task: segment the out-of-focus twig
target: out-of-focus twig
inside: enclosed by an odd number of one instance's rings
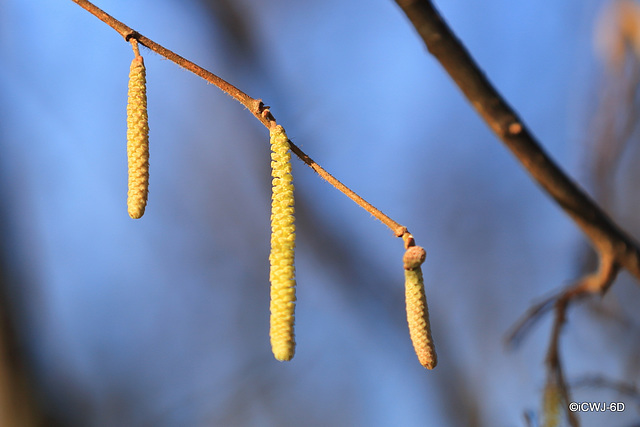
[[[635,140],[634,136],[638,129],[640,113],[640,99],[638,95],[640,86],[640,4],[633,0],[617,0],[606,3],[600,13],[595,26],[595,48],[604,66],[602,74],[602,83],[596,106],[589,121],[590,125],[585,143],[586,162],[591,193],[600,206],[610,214],[620,216],[619,206],[616,202],[620,199],[619,189],[616,185],[616,180],[622,160],[627,149]],[[592,252],[585,244],[580,255],[580,270],[587,271],[592,269],[597,259]]]
[[[554,403],[566,413],[569,422],[572,427],[580,426],[576,414],[567,410],[570,399],[570,390],[564,375],[560,354],[560,336],[566,320],[567,311],[570,305],[587,296],[602,292],[603,289],[608,289],[616,278],[620,268],[609,254],[600,255],[600,263],[597,271],[585,276],[558,294],[545,300],[528,311],[509,335],[508,342],[512,344],[521,338],[525,330],[543,314],[553,308],[555,312],[551,336],[546,357],[547,379],[545,389],[545,394],[557,394],[559,402]]]
[[[552,307],[556,310],[546,359],[547,377],[546,395],[555,396],[545,409],[553,419],[556,409],[563,407],[570,425],[574,427],[580,425],[576,415],[566,410],[569,400],[569,389],[565,380],[559,350],[560,336],[570,303],[587,295],[602,294],[610,288],[621,266],[625,267],[631,274],[640,280],[640,246],[608,217],[608,216],[553,160],[544,150],[513,109],[493,86],[466,49],[437,11],[430,0],[396,0],[422,38],[430,53],[434,55],[487,124],[512,152],[532,177],[570,216],[586,235],[597,252],[600,263],[597,271],[584,277],[567,289],[530,310],[511,337],[518,337],[521,330],[529,325]]]
[[[601,257],[599,267],[597,271],[584,277],[568,288],[556,299],[554,306],[555,314],[551,336],[546,358],[547,379],[545,394],[557,395],[556,408],[545,408],[546,411],[560,410],[566,414],[569,424],[573,427],[579,427],[579,421],[575,413],[567,410],[570,400],[570,391],[563,370],[560,354],[560,336],[566,320],[566,315],[569,305],[585,296],[593,294],[595,290],[606,289],[616,278],[619,268],[611,258]]]

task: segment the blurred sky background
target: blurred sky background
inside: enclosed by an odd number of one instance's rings
[[[213,72],[267,104],[290,138],[326,169],[409,230],[429,254],[423,267],[439,364],[432,372],[421,367],[412,349],[405,319],[401,240],[295,158],[293,169],[297,200],[297,353],[290,364],[273,360],[268,337],[269,293],[268,269],[270,189],[268,132],[247,110],[214,87],[146,49],[150,138],[150,195],[145,217],[134,221],[127,216],[126,98],[131,46],[109,27],[70,1],[29,1],[0,1],[0,185],[4,234],[3,251],[12,274],[19,278],[20,321],[52,412],[68,426],[525,426],[524,412],[539,416],[545,376],[544,361],[551,322],[546,316],[516,351],[507,351],[502,340],[508,330],[532,303],[580,275],[584,240],[566,215],[544,195],[478,117],[425,47],[394,1],[180,0],[96,1],[96,5],[144,35]],[[593,50],[595,24],[605,0],[486,1],[439,0],[436,5],[482,67],[555,159],[591,190],[593,186],[589,166],[597,107],[607,74]],[[636,382],[639,368],[631,361],[638,351],[637,286],[623,273],[603,304],[630,322],[594,315],[587,303],[571,311],[561,345],[568,380],[593,375]],[[625,414],[582,414],[583,426],[631,426],[640,419],[633,400],[606,390],[577,388],[574,401],[626,401]],[[616,186],[625,189],[612,213],[629,230],[639,230],[634,182],[636,148],[616,173]]]

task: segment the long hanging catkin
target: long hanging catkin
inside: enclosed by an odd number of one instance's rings
[[[149,177],[149,140],[148,135],[149,131],[147,109],[146,84],[146,73],[142,56],[137,55],[131,62],[129,77],[127,113],[127,144],[128,166],[128,193],[127,204],[130,217],[136,219],[141,218],[144,214],[147,201]]]
[[[294,328],[295,292],[296,284],[294,262],[295,235],[294,214],[294,200],[289,147],[287,135],[282,127],[278,125],[271,128],[270,133],[271,152],[272,184],[271,227],[270,280],[271,284],[270,321],[270,335],[272,351],[276,359],[282,361],[292,360],[295,350]]]
[[[437,356],[431,334],[428,308],[425,294],[423,277],[420,265],[425,261],[426,253],[422,247],[416,246],[409,246],[407,249],[403,258],[405,274],[405,292],[407,317],[410,335],[415,351],[420,363],[427,369],[433,369],[437,363]]]

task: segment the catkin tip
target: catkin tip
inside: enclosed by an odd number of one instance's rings
[[[282,362],[293,360],[292,359],[295,353],[295,347],[293,343],[291,345],[287,345],[275,347],[272,347],[272,351],[275,359]]]
[[[135,204],[134,204],[127,209],[128,213],[129,211],[129,216],[133,219],[140,219],[144,215],[145,207],[146,206],[139,206]]]

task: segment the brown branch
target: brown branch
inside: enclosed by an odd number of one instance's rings
[[[556,312],[546,359],[547,373],[547,390],[558,394],[560,406],[566,414],[570,425],[574,427],[580,425],[576,414],[567,410],[570,399],[569,389],[565,379],[559,351],[560,335],[566,320],[566,315],[569,305],[585,296],[606,292],[613,282],[621,266],[640,279],[640,247],[617,226],[595,202],[563,172],[543,149],[513,109],[492,85],[468,52],[436,10],[430,0],[396,0],[414,26],[429,50],[442,65],[487,124],[512,152],[533,178],[571,217],[590,239],[600,258],[600,265],[596,272],[585,277],[559,295],[546,300],[531,309],[512,334],[510,339],[517,339],[524,328],[528,328],[534,321],[553,306]]]
[[[617,226],[591,198],[582,190],[563,172],[543,149],[517,114],[492,85],[466,49],[439,14],[430,0],[396,0],[422,38],[428,49],[438,60],[487,124],[513,153],[530,174],[542,187],[571,217],[587,236],[598,251],[613,253],[617,263],[625,267],[632,274],[640,280],[640,248],[637,243]]]
[[[151,50],[191,72],[199,76],[208,82],[214,85],[235,99],[247,108],[268,128],[268,119],[262,115],[263,107],[261,100],[253,98],[216,75],[142,35],[102,10],[89,1],[85,0],[71,0],[111,27],[123,37],[127,42],[131,38],[137,39],[139,43]]]
[[[319,165],[306,154],[298,147],[289,140],[291,151],[298,156],[301,160],[315,171],[319,175],[328,182],[371,214],[394,232],[395,236],[402,237],[408,233],[407,229],[383,213],[342,183]]]
[[[269,128],[275,124],[275,119],[270,112],[260,99],[254,99],[236,87],[214,74],[177,54],[146,37],[111,16],[87,0],[71,0],[117,31],[127,41],[133,37],[142,45],[191,72],[199,76],[208,82],[213,84],[245,106],[265,127]],[[383,213],[342,183],[314,161],[289,139],[290,150],[321,177],[356,203],[392,230],[397,237],[401,237],[407,233],[407,229]]]

